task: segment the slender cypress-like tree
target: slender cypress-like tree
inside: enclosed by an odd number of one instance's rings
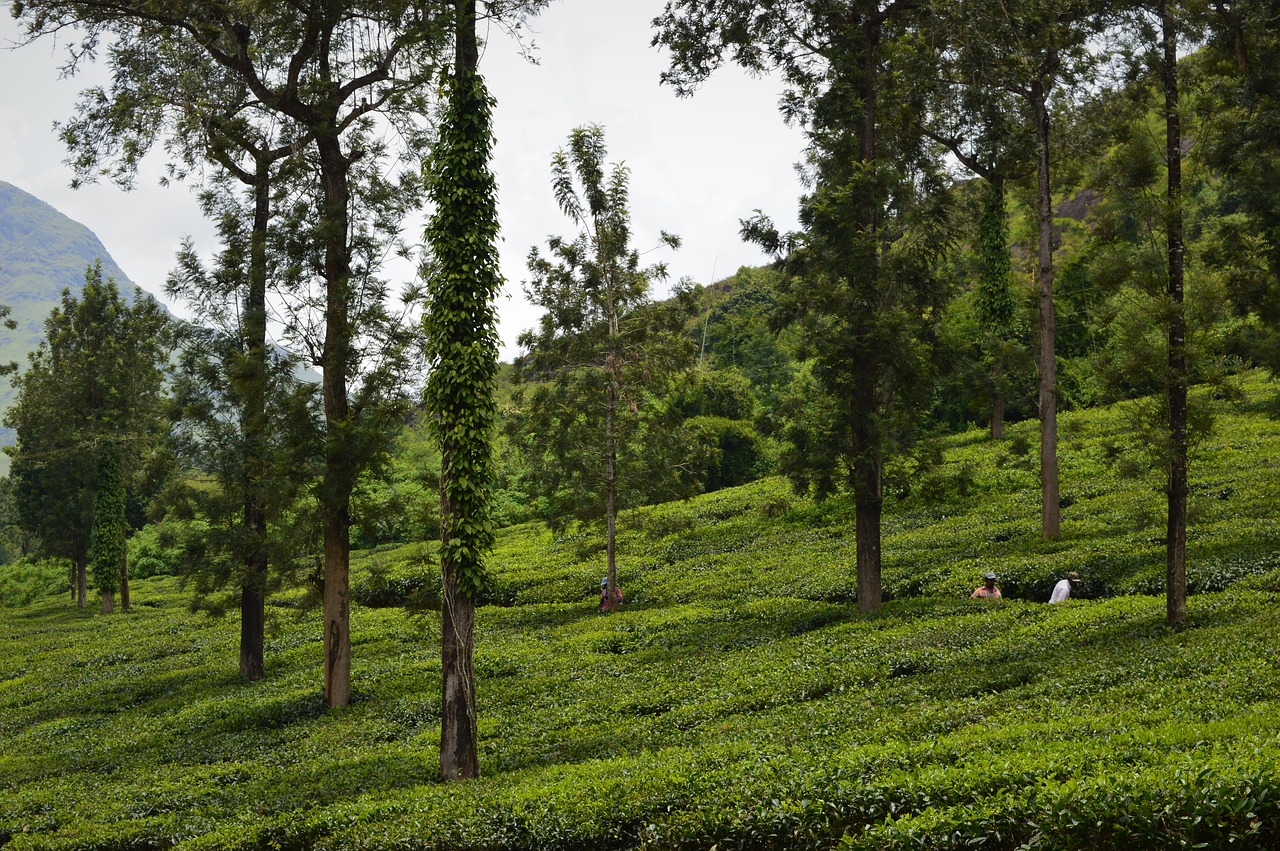
[[[582,521],[604,520],[606,552],[604,606],[611,611],[617,607],[617,520],[619,511],[643,493],[661,489],[680,478],[672,475],[689,453],[673,450],[672,429],[660,427],[644,433],[649,387],[667,378],[693,351],[672,329],[671,319],[679,319],[679,297],[664,311],[650,301],[653,282],[667,276],[663,265],[641,266],[639,251],[633,247],[628,197],[630,177],[625,165],[608,165],[603,127],[591,125],[572,130],[567,145],[552,156],[552,185],[559,207],[580,231],[571,241],[557,237],[548,240],[548,256],[531,249],[526,293],[544,312],[537,330],[524,333],[519,340],[525,351],[517,361],[518,380],[535,385],[520,422],[520,442],[531,472],[561,519],[572,516]],[[680,242],[673,235],[662,233],[663,242],[674,249]]]

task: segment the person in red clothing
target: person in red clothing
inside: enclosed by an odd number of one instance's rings
[[[600,596],[600,610],[604,611],[609,608],[607,604],[608,602],[607,589],[608,577],[602,578]],[[623,601],[623,597],[620,586],[615,585],[614,594],[614,604],[613,609],[617,609]]]
[[[971,595],[970,599],[1001,599],[1001,593],[996,584],[997,577],[995,573],[987,572],[984,578],[984,584],[975,589]]]

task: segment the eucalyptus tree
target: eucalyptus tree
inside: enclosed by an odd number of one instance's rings
[[[643,267],[633,241],[629,207],[630,174],[624,164],[609,165],[603,129],[594,124],[572,130],[567,145],[552,156],[552,185],[559,208],[580,231],[574,238],[549,237],[546,257],[535,246],[530,252],[526,294],[544,313],[537,328],[520,335],[523,354],[516,360],[517,380],[533,386],[517,420],[517,437],[533,479],[540,484],[552,519],[604,520],[606,536],[606,610],[616,608],[616,530],[618,510],[654,493],[679,489],[679,469],[689,454],[678,444],[672,423],[654,421],[664,411],[651,392],[692,359],[692,342],[680,333],[691,302],[681,294],[665,304],[652,303],[652,284],[667,277],[663,263]],[[680,245],[677,236],[661,232],[661,242],[673,249]]]
[[[662,78],[687,95],[728,58],[755,73],[780,72],[785,85],[783,114],[805,125],[809,140],[807,166],[813,189],[801,202],[802,233],[783,238],[762,214],[744,224],[743,233],[785,261],[779,317],[801,325],[800,357],[813,360],[814,374],[827,399],[808,412],[823,421],[797,435],[787,465],[794,483],[824,496],[842,485],[851,488],[855,502],[857,595],[862,612],[881,606],[881,522],[884,463],[895,448],[909,442],[929,384],[933,327],[945,293],[934,266],[946,241],[944,180],[914,118],[922,109],[918,86],[908,85],[904,70],[916,67],[917,33],[927,6],[917,0],[794,0],[765,4],[739,0],[668,0],[654,41],[671,49],[673,62]]]
[[[408,343],[396,337],[396,317],[377,303],[386,290],[376,271],[386,252],[360,246],[362,239],[396,230],[398,216],[415,205],[415,165],[430,139],[419,117],[427,114],[440,56],[451,39],[450,15],[416,2],[378,0],[299,4],[149,0],[35,0],[14,7],[29,37],[78,28],[83,37],[68,44],[69,67],[73,70],[107,38],[119,43],[179,44],[184,54],[199,52],[245,90],[262,117],[292,124],[291,138],[304,141],[314,176],[312,193],[300,208],[311,224],[293,243],[292,281],[300,288],[297,317],[323,375],[321,393],[325,418],[324,469],[317,492],[324,533],[324,658],[326,702],[335,707],[350,701],[349,572],[351,495],[359,474],[384,447],[379,440],[403,398],[381,353],[375,359],[366,346],[387,343],[396,358],[408,350]],[[494,16],[514,15],[540,3],[512,1],[489,6]],[[400,192],[380,177],[395,170],[394,155],[405,155]],[[361,198],[351,181],[362,176],[382,188],[374,196]],[[376,133],[375,117],[395,129],[389,133]],[[392,387],[392,410],[379,403]]]
[[[17,444],[6,449],[13,459],[10,473],[20,526],[38,539],[38,549],[46,555],[68,559],[73,565],[79,606],[85,606],[98,468],[105,454],[117,455],[127,477],[161,437],[163,377],[173,340],[171,320],[155,301],[136,289],[132,305],[125,303],[112,280],[103,280],[99,264],[88,268],[84,289],[78,298],[64,289],[61,302],[45,322],[45,340],[29,356],[29,365],[12,379],[18,396],[5,417],[5,424],[16,429]],[[116,591],[117,585],[102,575],[98,590]]]

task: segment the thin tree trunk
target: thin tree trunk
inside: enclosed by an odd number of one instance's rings
[[[325,465],[320,502],[323,519],[325,570],[323,603],[325,627],[325,696],[329,707],[346,707],[351,694],[349,616],[350,498],[354,484],[349,439],[351,417],[347,383],[352,331],[349,318],[350,292],[350,256],[347,243],[349,199],[348,172],[350,161],[343,155],[336,129],[317,136],[325,205],[325,266],[326,294],[322,389],[326,424]]]
[[[991,440],[1005,440],[1005,394],[997,390],[991,399]],[[1001,380],[1000,368],[997,364],[995,380]]]
[[[882,499],[880,465],[874,462],[864,463],[859,461],[858,484],[855,494],[855,522],[857,573],[857,598],[860,611],[866,613],[880,610],[882,603],[881,564],[881,529]]]
[[[120,593],[122,611],[131,611],[131,604],[129,588],[128,561],[127,563],[127,556],[121,563],[121,575],[120,579],[121,585]]]
[[[1166,605],[1166,623],[1173,625],[1183,622],[1186,616],[1187,448],[1187,368],[1185,347],[1184,280],[1184,251],[1181,172],[1181,138],[1177,68],[1177,46],[1176,31],[1167,0],[1161,0],[1160,11],[1163,35],[1163,71],[1166,113],[1168,294],[1173,306],[1168,334],[1168,409],[1171,454],[1167,480]]]
[[[266,518],[262,489],[266,424],[265,408],[267,368],[265,291],[267,276],[266,240],[270,214],[269,162],[259,156],[255,176],[255,206],[249,279],[244,322],[244,340],[246,368],[243,391],[242,430],[245,448],[243,483],[243,526],[246,533],[247,548],[243,555],[245,574],[241,589],[241,624],[239,670],[242,679],[251,683],[264,675],[265,594],[267,581]]]
[[[879,610],[882,603],[881,568],[881,510],[882,502],[881,469],[873,421],[877,410],[877,389],[879,382],[879,366],[873,357],[862,357],[855,366],[855,385],[853,389],[854,449],[854,482],[857,597],[859,610],[865,613]],[[881,21],[877,12],[863,22],[862,125],[859,131],[859,157],[864,167],[874,172],[877,158],[877,108],[878,46],[881,35]],[[864,197],[858,238],[865,243],[865,268],[853,271],[877,284],[879,275],[879,220],[880,200],[877,193],[869,193]],[[858,340],[865,341],[870,337],[870,328],[860,328],[855,333]]]
[[[75,566],[77,604],[79,608],[87,608],[87,561],[82,558]]]
[[[442,581],[442,710],[440,756],[441,776],[448,781],[476,778],[479,774],[478,753],[478,723],[476,703],[476,685],[473,667],[475,602],[470,593],[462,588],[461,565],[453,563],[453,558],[441,557]],[[469,83],[478,66],[478,44],[476,34],[476,9],[474,0],[456,0],[455,71],[459,97]],[[450,539],[455,523],[468,519],[457,517],[445,486],[454,474],[449,453],[442,450],[441,492],[441,539]]]
[[[605,508],[606,526],[606,566],[605,611],[613,611],[616,607],[617,586],[616,569],[617,453],[615,434],[615,421],[616,397],[610,376],[610,384],[606,390],[606,502]]]
[[[1059,480],[1057,450],[1055,319],[1053,287],[1052,207],[1050,189],[1050,146],[1047,92],[1042,81],[1037,80],[1031,88],[1038,144],[1037,185],[1037,219],[1038,237],[1037,280],[1040,310],[1039,391],[1039,413],[1041,425],[1041,442],[1042,536],[1050,541],[1060,536]]]

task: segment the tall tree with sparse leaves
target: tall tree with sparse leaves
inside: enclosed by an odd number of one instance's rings
[[[653,492],[678,484],[680,463],[689,456],[675,449],[673,424],[654,420],[660,409],[650,392],[693,356],[692,341],[681,337],[682,309],[692,305],[679,296],[662,307],[651,302],[652,283],[667,276],[663,264],[641,267],[639,251],[633,247],[629,205],[629,173],[624,165],[608,165],[604,131],[598,124],[572,130],[567,145],[552,156],[552,185],[558,205],[580,232],[571,240],[551,237],[546,257],[535,247],[529,254],[530,279],[524,287],[531,301],[545,311],[536,330],[521,334],[523,353],[517,360],[518,381],[532,383],[532,393],[520,395],[519,442],[533,476],[558,517],[604,521],[606,544],[604,604],[609,611],[617,606],[616,538],[618,510]],[[673,249],[679,246],[678,237],[662,232],[661,241]]]

